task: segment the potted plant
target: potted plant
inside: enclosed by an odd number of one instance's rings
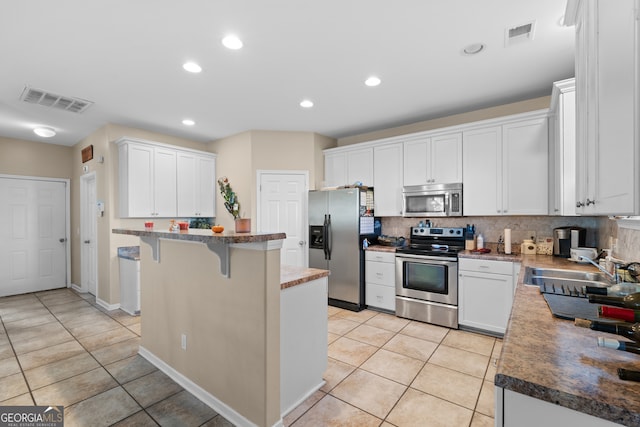
[[[240,205],[236,194],[231,187],[227,177],[220,177],[218,181],[220,192],[224,200],[225,200],[224,205],[227,211],[233,216],[235,223],[235,231],[238,233],[250,232],[251,227],[250,218],[240,218]]]

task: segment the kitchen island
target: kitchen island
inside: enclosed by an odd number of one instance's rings
[[[327,360],[327,270],[280,268],[280,251],[284,233],[241,234],[229,233],[215,234],[208,230],[189,230],[174,232],[139,229],[113,229],[114,233],[140,236],[141,282],[141,343],[139,353],[200,399],[236,425],[267,426],[282,426],[282,415],[320,387]],[[297,303],[305,303],[302,314]]]
[[[541,255],[524,255],[519,258],[522,263],[510,318],[495,376],[496,394],[496,426],[516,426],[520,427],[550,425],[612,426],[618,424],[633,426],[640,426],[640,383],[620,380],[617,375],[617,368],[640,370],[640,355],[598,347],[596,337],[603,336],[622,340],[622,337],[575,326],[574,322],[553,317],[538,287],[522,284],[526,266],[550,268],[588,270],[597,271],[592,267],[569,262],[565,259]],[[490,255],[498,261],[501,255]]]

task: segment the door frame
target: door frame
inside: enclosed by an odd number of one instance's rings
[[[88,286],[85,285],[85,280],[83,280],[83,271],[82,264],[84,263],[83,256],[84,247],[82,241],[84,237],[83,235],[85,215],[85,192],[88,179],[93,179],[95,189],[97,190],[97,175],[95,171],[80,176],[80,213],[79,217],[80,221],[80,240],[79,238],[80,246],[80,252],[79,250],[81,268],[80,269],[80,285],[76,287],[79,292],[85,293],[89,292]],[[96,300],[98,297],[98,267],[97,256],[98,244],[97,221],[97,217],[94,215],[89,215],[95,223],[96,227],[95,245],[96,255],[94,270],[95,274],[94,280],[96,284],[95,294]]]
[[[32,176],[20,175],[0,174],[0,178],[27,180],[54,182],[61,182],[65,184],[65,230],[65,256],[66,260],[65,273],[65,284],[67,288],[71,287],[71,247],[70,232],[71,228],[70,213],[71,204],[70,203],[70,179]]]
[[[308,221],[308,202],[309,180],[309,170],[256,170],[256,231],[260,232],[262,206],[260,202],[261,196],[261,187],[262,177],[266,175],[289,175],[302,176],[305,181],[305,192],[308,196],[304,197],[303,196],[301,218],[302,218],[303,236],[307,235],[309,226]],[[305,245],[307,249],[304,256],[304,265],[308,267],[308,242],[305,238]]]

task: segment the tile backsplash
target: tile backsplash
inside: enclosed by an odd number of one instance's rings
[[[611,243],[617,239],[617,246],[614,252],[615,257],[628,261],[640,261],[640,230],[618,227],[617,220],[603,217],[521,216],[481,216],[477,217],[414,218],[392,217],[381,217],[382,233],[391,236],[402,236],[408,239],[410,227],[417,225],[420,221],[429,219],[434,227],[464,227],[468,224],[475,224],[477,233],[482,233],[486,245],[494,245],[503,234],[505,228],[510,228],[512,232],[512,244],[518,247],[523,240],[531,237],[532,231],[537,238],[553,236],[553,229],[557,227],[570,226],[584,227],[587,231],[585,245],[589,247],[595,247],[599,249],[609,248]]]
[[[479,216],[474,217],[418,218],[388,217],[381,217],[382,229],[384,235],[409,237],[410,227],[417,225],[419,221],[429,219],[434,227],[464,227],[468,224],[474,224],[476,228],[476,233],[481,233],[486,243],[497,243],[500,236],[504,235],[504,229],[509,227],[512,231],[512,245],[518,245],[525,239],[531,238],[532,233],[538,238],[545,237],[552,237],[554,228],[565,226],[578,226],[587,229],[585,245],[589,247],[599,247],[598,217],[566,217],[544,216]]]

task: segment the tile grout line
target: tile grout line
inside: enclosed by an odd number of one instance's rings
[[[355,366],[353,371],[346,376],[324,395],[328,394],[344,403],[354,407],[377,418],[378,417],[361,408],[354,406],[330,393],[359,369],[382,378],[389,380],[406,387],[402,394],[382,420],[383,422],[391,423],[386,419],[410,388],[411,389],[423,393],[452,404],[464,409],[471,411],[470,426],[473,421],[473,418],[476,413],[489,417],[487,415],[477,411],[477,407],[486,379],[486,375],[492,360],[493,352],[498,342],[496,337],[492,337],[493,341],[488,359],[487,365],[484,369],[483,377],[479,377],[445,367],[440,368],[447,369],[477,378],[481,380],[481,385],[475,400],[474,408],[470,409],[458,403],[421,391],[410,386],[413,382],[428,363],[433,355],[441,345],[459,350],[467,351],[474,354],[487,357],[486,355],[472,350],[465,350],[455,347],[448,346],[442,343],[452,330],[448,330],[438,343],[410,335],[402,334],[402,331],[408,327],[412,321],[397,331],[391,331],[395,334],[384,343],[387,343],[399,334],[413,338],[437,344],[427,360],[426,360],[408,385],[405,385],[362,368],[360,367],[375,354],[385,346],[380,347],[373,345],[378,349],[370,356],[358,366]],[[377,314],[363,321],[355,321],[350,318],[340,316],[341,312],[329,316],[329,319],[334,318],[341,318],[359,323],[358,325],[343,334],[334,334],[340,337],[346,337],[346,335],[360,326],[365,324],[373,318],[379,314]],[[323,399],[321,398],[296,419],[293,424]],[[358,340],[354,338],[349,338],[355,341],[370,345],[372,344]],[[409,357],[401,353],[397,353],[392,350],[386,350]],[[389,330],[379,327],[377,328],[387,331]],[[345,362],[335,359],[343,363],[349,364]],[[334,342],[339,339],[338,337]]]

